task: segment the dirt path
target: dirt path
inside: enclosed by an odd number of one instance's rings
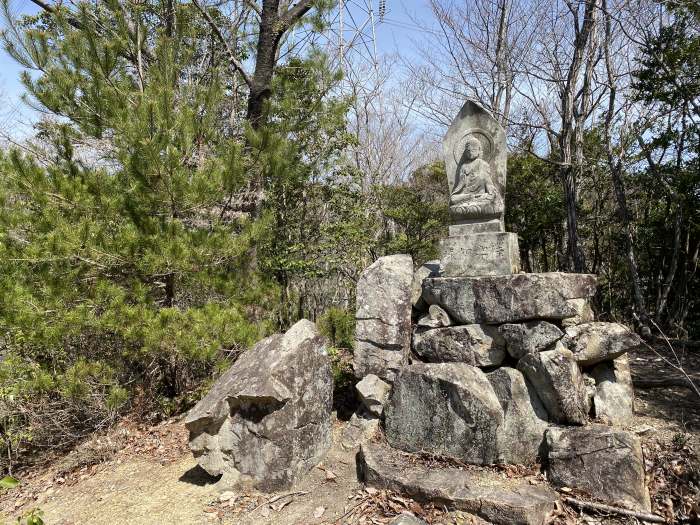
[[[77,479],[56,478],[55,473],[48,473],[29,482],[23,497],[2,501],[7,518],[14,519],[23,512],[39,507],[43,512],[45,522],[50,525],[107,525],[214,524],[266,525],[281,524],[313,524],[332,523],[340,518],[353,503],[353,498],[362,490],[356,480],[354,450],[344,450],[339,444],[331,450],[323,463],[312,471],[293,491],[273,494],[237,493],[221,502],[222,489],[216,485],[216,481],[199,468],[190,454],[185,451],[176,459],[167,461],[155,456],[122,456],[103,464],[92,474],[77,474]],[[172,433],[185,437],[181,424],[172,423]],[[334,433],[338,439],[343,427],[337,424]],[[18,502],[24,503],[13,510]]]
[[[172,524],[303,525],[342,523],[387,523],[390,517],[415,504],[403,498],[363,491],[356,479],[354,450],[346,450],[340,445],[344,424],[339,422],[334,425],[334,446],[322,465],[314,469],[292,492],[265,494],[254,492],[227,494],[221,499],[222,489],[198,467],[187,449],[187,434],[181,423],[172,421],[156,426],[112,430],[110,435],[96,438],[97,443],[110,443],[111,453],[94,464],[85,460],[86,450],[75,451],[72,463],[64,458],[47,467],[18,474],[23,481],[19,489],[0,495],[0,522],[14,522],[18,516],[34,508],[41,508],[46,525],[151,525]],[[685,492],[677,480],[692,474],[700,445],[700,402],[688,388],[637,390],[636,409],[637,415],[630,429],[642,437],[647,463],[648,480],[657,513],[671,500],[676,506],[686,504],[678,492]],[[636,376],[650,376],[659,365],[658,357],[649,351],[632,356],[631,364]],[[463,519],[433,511],[431,523],[477,523],[470,517]],[[700,369],[700,360],[694,355],[690,367],[695,373]],[[362,516],[345,513],[358,506],[364,509]],[[607,519],[603,523],[624,523]]]

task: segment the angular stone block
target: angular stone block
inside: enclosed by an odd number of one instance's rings
[[[438,328],[450,326],[453,324],[446,311],[437,305],[429,305],[428,313],[420,318],[417,323],[417,327],[427,328]]]
[[[505,463],[529,465],[534,464],[540,456],[545,431],[548,427],[548,416],[546,411],[532,386],[518,370],[507,367],[502,367],[485,375],[492,385],[504,412],[504,422],[498,433],[499,463]]]
[[[617,323],[599,322],[591,322],[567,328],[566,331],[568,348],[572,351],[577,362],[582,366],[590,366],[605,361],[610,361],[629,351],[633,351],[643,344],[641,338],[623,325]]]
[[[380,258],[362,272],[357,285],[356,338],[357,342],[354,352],[354,373],[359,379],[371,373],[389,381],[393,380],[396,370],[406,363],[410,349],[413,272],[412,258],[408,255],[394,255]]]
[[[595,497],[615,505],[623,505],[634,509],[650,511],[650,498],[645,482],[644,460],[639,438],[634,434],[602,425],[592,425],[580,428],[551,428],[546,432],[547,460],[547,475],[549,482],[556,486],[564,486],[583,490]]]
[[[427,306],[421,298],[422,292],[422,283],[425,278],[440,276],[441,272],[440,261],[434,260],[425,263],[415,270],[412,283],[412,296],[411,298],[413,307],[419,310],[424,310]]]
[[[534,353],[545,350],[563,337],[564,333],[556,326],[545,321],[532,321],[518,324],[509,323],[499,326],[498,330],[503,337],[506,343],[506,348],[508,352],[513,358],[518,359],[529,353]]]
[[[576,309],[569,303],[570,299],[591,297],[596,293],[597,279],[593,274],[547,273],[517,274],[504,276],[437,278],[428,278],[423,281],[423,297],[428,304],[437,304],[446,310],[454,321],[463,324],[487,323],[492,324],[508,323],[540,319],[562,319],[576,315]]]
[[[518,361],[518,368],[532,384],[552,420],[563,423],[584,424],[588,421],[587,393],[585,381],[571,352],[558,343],[556,349],[532,354],[527,354]]]
[[[374,443],[364,443],[357,456],[357,470],[361,481],[372,487],[398,492],[419,500],[453,509],[469,512],[497,525],[545,525],[559,498],[556,492],[534,476],[520,478],[504,479],[501,474],[490,470],[469,470],[446,466],[426,465],[420,457],[398,452],[385,445]]]
[[[563,319],[562,318],[561,325],[565,328],[594,321],[594,313],[589,303],[588,299],[572,299],[568,301],[576,312],[574,316]]]
[[[520,271],[520,261],[517,234],[502,232],[498,233],[482,233],[458,236],[451,236],[440,241],[439,246],[442,268],[442,277],[454,277],[500,275],[510,275]]]
[[[625,426],[632,422],[634,415],[634,391],[628,356],[625,354],[612,361],[603,362],[593,367],[591,374],[595,380],[596,387],[593,401],[596,419],[597,418],[614,425]]]
[[[492,387],[482,370],[463,363],[421,364],[405,366],[395,380],[391,397],[385,409],[385,429],[388,442],[394,447],[411,452],[425,451],[452,456],[469,463],[490,464],[498,460],[497,433],[503,422],[503,411]]]
[[[211,475],[225,475],[230,483],[251,482],[257,489],[268,491],[289,488],[321,460],[331,444],[332,374],[324,340],[310,321],[302,320],[293,325],[285,334],[277,334],[263,340],[247,351],[214,384],[208,393],[187,415],[185,424],[190,433],[189,444],[200,466]]]
[[[363,410],[361,414],[354,413],[344,427],[340,439],[340,444],[345,450],[355,449],[360,445],[375,438],[380,428],[380,420],[367,414]]]
[[[375,416],[382,417],[384,406],[388,399],[392,387],[374,374],[368,374],[360,381],[355,386],[357,391],[363,404],[368,411]]]
[[[482,367],[500,365],[505,357],[505,344],[496,327],[485,325],[462,325],[449,327],[424,330],[419,329],[415,331],[413,338],[413,350],[424,361],[435,363],[446,362],[462,362],[474,366]]]

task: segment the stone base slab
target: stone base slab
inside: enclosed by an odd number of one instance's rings
[[[442,276],[451,277],[486,276],[493,275],[508,275],[520,272],[520,260],[517,234],[505,232],[490,232],[465,235],[451,236],[440,241],[440,249],[442,268]]]
[[[492,233],[504,232],[504,224],[502,219],[495,218],[497,219],[485,220],[467,219],[456,222],[449,226],[449,236],[457,236],[481,233],[494,232]]]
[[[358,476],[366,485],[381,489],[386,489],[402,493],[416,499],[472,513],[496,525],[545,525],[559,498],[557,493],[535,476],[505,478],[499,473],[488,470],[472,470],[426,463],[422,457],[397,451],[385,445],[371,442],[362,444],[356,459]]]
[[[423,298],[428,305],[437,304],[445,310],[456,324],[472,324],[477,323],[496,324],[520,322],[538,319],[549,319],[560,320],[577,315],[577,310],[568,300],[591,297],[596,293],[597,280],[594,275],[551,272],[477,277],[426,278],[423,282]]]

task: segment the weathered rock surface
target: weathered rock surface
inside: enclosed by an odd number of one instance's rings
[[[585,382],[571,351],[558,344],[555,349],[526,355],[518,361],[518,368],[532,384],[552,420],[562,423],[584,424],[587,420],[586,387]]]
[[[498,463],[533,464],[540,456],[545,432],[548,427],[546,411],[533,388],[525,379],[522,373],[515,369],[507,367],[502,367],[485,375],[493,387],[504,413],[504,421],[497,434],[498,440]]]
[[[498,365],[502,363],[506,355],[504,341],[496,328],[488,325],[464,325],[424,330],[419,329],[414,332],[413,341],[414,352],[423,360],[429,362],[462,362],[470,365],[484,367]]]
[[[417,326],[424,328],[438,328],[451,326],[452,322],[446,311],[437,305],[431,305],[428,309],[428,313],[420,318],[417,323]]]
[[[612,360],[625,353],[637,349],[642,343],[641,338],[619,323],[596,322],[587,323],[567,328],[566,333],[568,340],[567,345],[573,353],[576,360],[581,366],[590,366],[605,361]]]
[[[385,409],[385,428],[388,441],[395,448],[415,452],[420,450],[452,456],[469,463],[490,464],[498,460],[497,433],[503,422],[503,411],[492,387],[485,374],[478,368],[462,363],[420,364],[405,367],[396,378],[390,400]]]
[[[187,415],[185,424],[190,433],[190,446],[200,466],[211,475],[224,474],[231,483],[248,482],[262,490],[274,490],[288,488],[321,460],[331,444],[332,374],[324,340],[310,321],[301,320],[283,334],[277,334],[263,340],[242,355],[236,362],[213,386],[208,393]]]
[[[380,425],[380,420],[363,412],[361,414],[354,413],[343,429],[341,437],[341,446],[347,450],[355,449],[364,443],[374,438],[379,431]]]
[[[510,323],[504,324],[499,327],[499,332],[505,340],[507,352],[514,358],[519,359],[529,353],[535,353],[547,349],[564,336],[564,333],[556,326],[548,322],[539,320],[516,324]]]
[[[388,447],[372,443],[363,445],[357,458],[358,473],[361,481],[373,487],[400,492],[417,499],[472,513],[498,525],[544,525],[558,498],[557,493],[534,478],[504,479],[498,474],[491,471],[465,470],[457,468],[428,466],[422,464],[419,458],[395,451]]]
[[[465,235],[451,235],[447,238],[440,241],[439,247],[442,264],[442,275],[446,277],[481,276],[494,275],[507,275],[516,273],[520,271],[520,260],[517,234],[502,232],[488,232]]]
[[[546,433],[546,442],[548,458],[547,472],[548,480],[556,486],[565,486],[585,490],[593,496],[614,504],[623,504],[629,507],[648,511],[650,507],[650,498],[645,483],[644,461],[639,438],[633,434],[602,425],[593,425],[581,428],[550,428]]]
[[[634,391],[628,357],[626,353],[612,361],[604,362],[593,367],[591,373],[596,383],[596,390],[593,402],[596,419],[597,418],[614,425],[625,426],[631,423],[634,415]]]
[[[589,302],[588,299],[584,299],[570,299],[568,302],[576,312],[574,316],[562,319],[561,323],[564,328],[594,321],[594,314]]]
[[[374,374],[368,374],[361,380],[355,386],[361,401],[369,413],[378,417],[382,416],[384,408],[389,396],[391,390],[391,386]]]
[[[419,310],[423,310],[428,307],[422,299],[422,283],[425,278],[439,276],[441,271],[440,261],[434,260],[425,263],[414,272],[412,283],[412,294],[411,298],[413,307]]]
[[[394,255],[380,258],[363,271],[357,285],[356,337],[357,341],[354,353],[354,366],[355,374],[359,379],[370,373],[385,379],[392,380],[397,370],[406,363],[410,348],[411,326],[411,299],[413,279],[412,258],[408,255]]]
[[[576,309],[570,304],[569,299],[586,298],[594,295],[596,288],[596,276],[587,274],[574,274],[553,272],[481,277],[435,278],[428,278],[423,281],[423,298],[429,304],[437,304],[446,310],[453,320],[461,324],[490,323],[508,323],[539,319],[562,319],[576,315]]]
[[[394,518],[388,525],[429,525],[423,520],[418,518],[411,514],[403,513]]]

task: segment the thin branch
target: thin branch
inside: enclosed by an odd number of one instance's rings
[[[254,11],[260,16],[262,13],[261,9],[254,0],[244,0],[244,3],[250,8]]]
[[[302,0],[286,11],[280,18],[280,28],[279,32],[283,33],[306,14],[312,7],[312,0]]]
[[[611,513],[636,518],[643,521],[654,523],[666,523],[665,519],[657,515],[648,513],[638,512],[630,510],[597,503],[589,502],[570,497],[565,497],[564,501],[570,504],[585,510],[591,510],[601,512]]]
[[[229,59],[233,67],[240,73],[246,84],[250,87],[252,86],[252,80],[246,72],[241,62],[236,57],[235,53],[228,44],[228,43],[220,29],[210,15],[197,0],[193,0],[191,1],[203,16],[220,42],[223,44],[229,56]]]

